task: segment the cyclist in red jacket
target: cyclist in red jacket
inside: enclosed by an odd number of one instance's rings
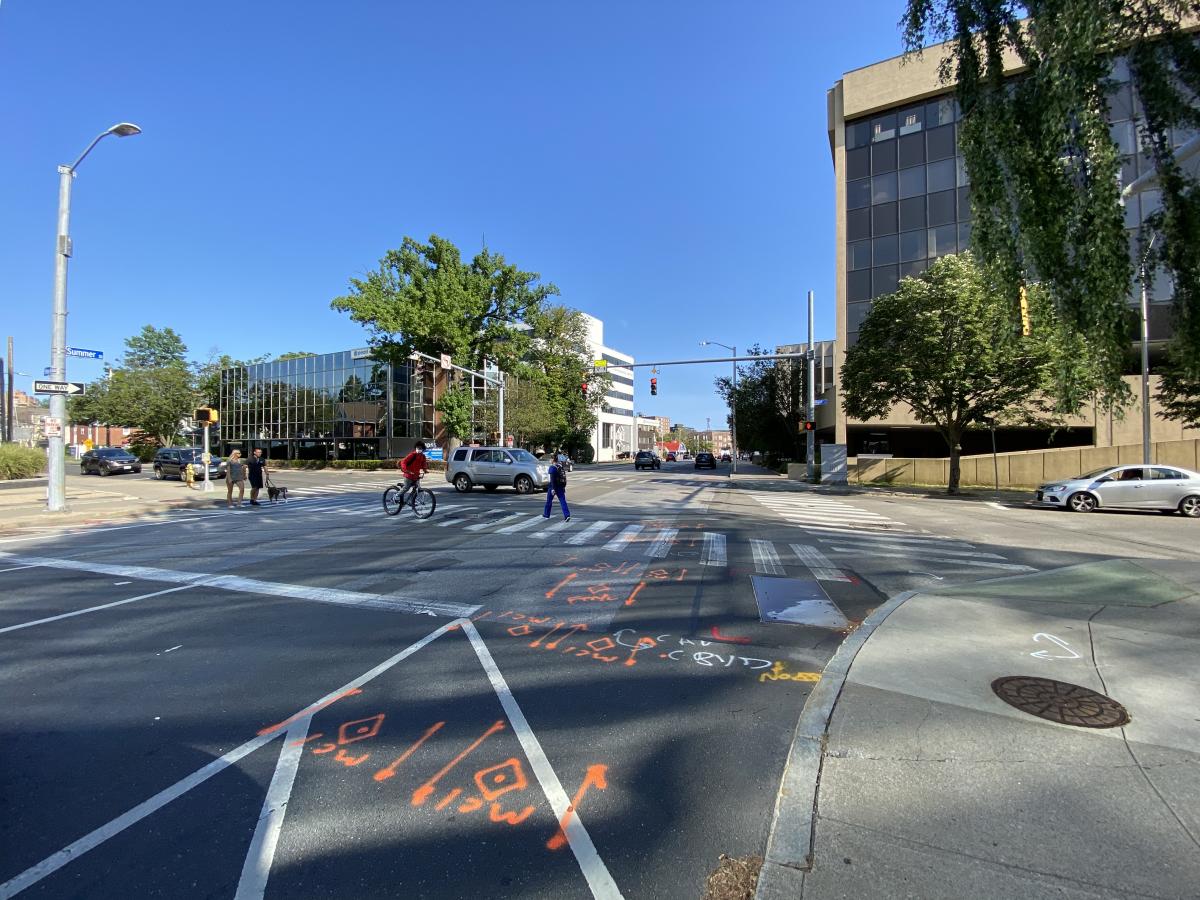
[[[424,452],[426,448],[424,442],[418,441],[415,445],[413,451],[397,462],[397,467],[405,477],[405,489],[401,496],[401,506],[406,500],[410,490],[416,490],[420,479],[428,470],[428,462]]]

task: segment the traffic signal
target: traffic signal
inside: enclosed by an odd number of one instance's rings
[[[218,411],[208,407],[202,407],[195,410],[193,418],[198,424],[216,424],[219,420]]]
[[[1021,286],[1020,291],[1020,304],[1021,330],[1022,336],[1030,336],[1031,332],[1031,324],[1029,307],[1027,294],[1025,286]]]
[[[815,430],[815,422],[809,420],[803,421],[803,430],[806,432],[810,432]]]
[[[657,395],[657,378],[651,378],[650,383],[651,395]]]
[[[589,386],[587,382],[583,382],[581,385],[581,393],[582,397],[586,399],[588,394],[588,388]]]

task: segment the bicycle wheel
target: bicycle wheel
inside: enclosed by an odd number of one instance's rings
[[[400,512],[403,506],[403,489],[398,486],[392,486],[385,490],[382,500],[384,510],[387,515],[394,516]]]
[[[415,516],[420,519],[425,519],[431,516],[435,510],[436,506],[436,497],[433,492],[427,489],[418,489],[414,494],[412,501],[412,506]]]

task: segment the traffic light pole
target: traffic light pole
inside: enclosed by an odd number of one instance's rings
[[[806,374],[806,422],[815,423],[815,368],[814,327],[814,292],[810,290],[808,294],[808,338]],[[815,429],[806,429],[806,463],[807,479],[810,484],[814,483],[815,469]]]
[[[209,468],[210,452],[210,424],[206,422],[204,426],[203,454],[202,459],[204,470],[204,481],[203,492],[210,492],[215,489],[211,481]]]

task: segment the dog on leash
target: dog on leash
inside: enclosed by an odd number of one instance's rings
[[[267,490],[269,502],[273,504],[280,501],[284,502],[288,502],[288,488],[283,486],[268,485]]]

